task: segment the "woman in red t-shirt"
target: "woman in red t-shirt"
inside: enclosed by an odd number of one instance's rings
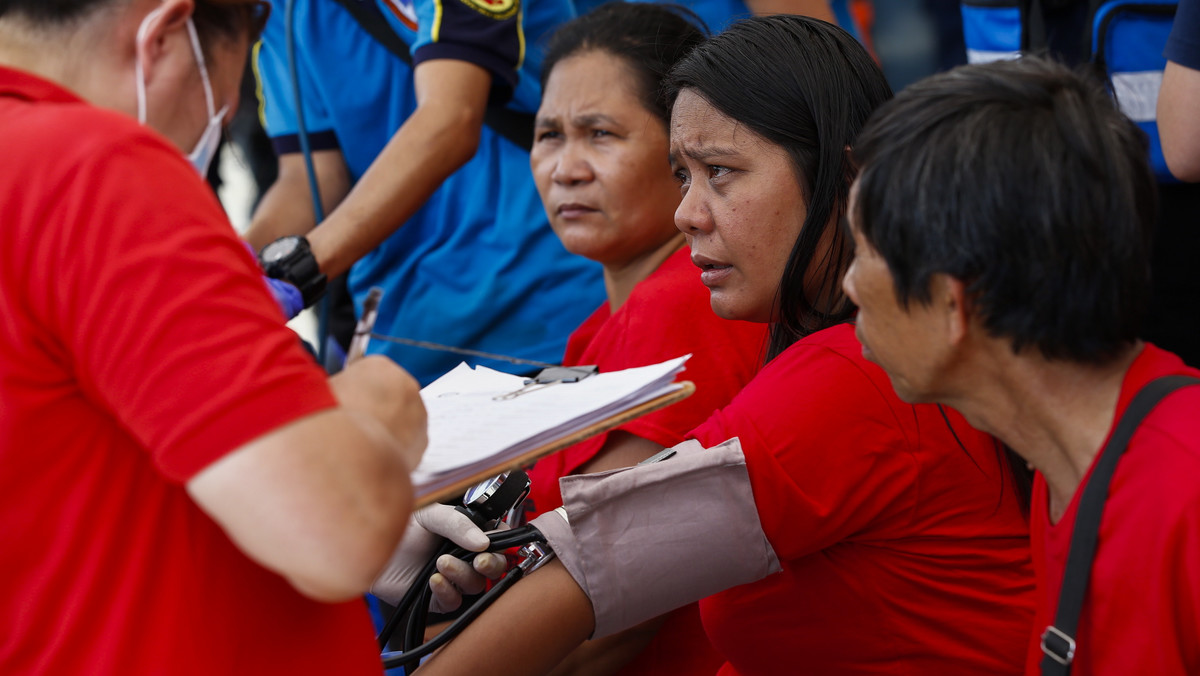
[[[559,477],[629,466],[666,447],[682,442],[688,432],[729,401],[753,377],[761,363],[766,334],[764,325],[717,318],[709,309],[708,291],[701,283],[673,217],[681,196],[668,159],[668,102],[657,86],[663,75],[705,38],[694,18],[662,5],[611,3],[562,26],[551,38],[543,65],[543,94],[531,156],[532,170],[551,225],[568,250],[602,264],[608,299],[570,336],[563,364],[595,364],[604,372],[653,364],[691,353],[684,379],[695,382],[696,394],[681,402],[629,422],[612,432],[594,437],[538,462],[530,472],[532,516],[560,507]],[[582,646],[559,669],[566,674],[572,665],[588,665],[588,674],[618,671],[623,674],[712,674],[722,661],[706,640],[695,603],[624,633]]]
[[[838,27],[801,17],[775,16],[741,22],[698,48],[673,69],[665,84],[674,95],[670,129],[671,159],[684,196],[674,219],[688,241],[717,316],[770,324],[769,362],[734,400],[688,435],[707,450],[683,443],[666,462],[602,475],[569,477],[563,485],[566,509],[534,520],[560,558],[515,587],[425,668],[432,674],[484,669],[490,674],[538,673],[585,636],[609,634],[662,609],[699,597],[706,633],[725,659],[720,674],[1009,674],[1019,672],[1033,608],[1027,524],[1013,478],[1025,478],[991,438],[970,428],[955,411],[931,404],[905,405],[894,393],[885,372],[864,358],[852,326],[854,309],[840,288],[853,246],[842,225],[854,170],[846,151],[871,112],[892,95],[881,73],[860,45]],[[491,660],[487,656],[515,652],[520,660]]]

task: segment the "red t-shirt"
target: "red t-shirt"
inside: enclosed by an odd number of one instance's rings
[[[686,433],[731,399],[753,377],[761,363],[766,337],[766,325],[719,319],[711,310],[709,294],[690,258],[690,250],[685,246],[662,263],[651,275],[636,286],[626,303],[614,314],[606,302],[571,335],[564,359],[566,365],[595,364],[604,372],[654,364],[689,353],[693,355],[680,379],[694,381],[697,390],[690,398],[622,425],[619,429],[668,447],[683,441]],[[674,674],[711,675],[723,661],[706,640],[695,603],[673,612],[647,647],[621,671],[624,676]],[[572,473],[598,453],[608,435],[599,435],[538,462],[530,472],[533,484],[531,496],[537,514],[562,506],[558,478]]]
[[[285,580],[248,559],[188,496],[184,483],[216,459],[275,428],[336,404],[324,378],[286,328],[252,258],[240,243],[215,199],[179,151],[129,117],[95,108],[55,84],[0,67],[0,193],[4,208],[0,237],[0,599],[0,674],[361,674],[382,672],[363,603],[321,604],[301,596]]]
[[[690,434],[707,447],[739,436],[763,528],[781,561],[782,573],[701,600],[701,614],[710,639],[728,661],[721,674],[1013,674],[1020,670],[1034,605],[1027,527],[998,447],[989,437],[969,427],[955,411],[944,408],[953,432],[936,405],[907,405],[897,398],[884,371],[863,358],[851,324],[844,324],[810,335],[773,359],[731,403]],[[736,556],[738,552],[722,552],[714,542],[714,556]]]
[[[1077,649],[1071,673],[1078,676],[1144,674],[1163,676],[1200,674],[1200,425],[1200,385],[1181,389],[1161,401],[1140,424],[1114,474],[1103,514],[1097,548],[1076,638]],[[1054,619],[1082,488],[1090,476],[1090,469],[1057,525],[1049,522],[1047,486],[1039,473],[1035,479],[1031,529],[1037,583],[1038,610],[1025,673],[1040,674],[1040,634]],[[1186,366],[1179,357],[1147,343],[1124,377],[1113,423],[1119,418],[1140,388],[1157,377],[1176,374],[1200,376],[1200,371]]]

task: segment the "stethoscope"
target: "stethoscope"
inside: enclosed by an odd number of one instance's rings
[[[436,560],[446,554],[467,561],[481,553],[466,550],[446,541],[426,564],[399,603],[377,638],[382,652],[381,656],[385,669],[403,665],[406,674],[417,668],[421,659],[443,646],[459,634],[502,594],[524,576],[548,562],[555,555],[540,531],[532,525],[523,525],[510,530],[488,533],[490,543],[486,552],[501,552],[520,547],[515,556],[519,561],[443,631],[423,644],[432,593],[428,581],[436,571]],[[457,508],[484,530],[491,530],[507,519],[510,524],[523,516],[522,506],[532,484],[524,471],[515,470],[485,481],[473,487],[464,495],[463,505]],[[401,651],[387,651],[386,646],[402,620],[406,620]]]

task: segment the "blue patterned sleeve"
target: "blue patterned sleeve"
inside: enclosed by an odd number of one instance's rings
[[[1163,55],[1169,60],[1192,69],[1200,70],[1200,0],[1180,0],[1171,33]]]
[[[418,16],[419,36],[412,49],[414,65],[433,59],[451,59],[469,62],[484,68],[493,75],[492,102],[507,102],[518,82],[518,74],[525,55],[522,0],[417,0],[415,4]]]
[[[278,154],[299,152],[296,97],[286,51],[284,13],[282,6],[277,6],[271,14],[260,41],[254,48],[252,58],[258,93],[260,120]],[[301,36],[297,35],[297,51],[298,73],[305,125],[313,151],[339,148],[329,113],[323,104],[321,91],[308,69],[308,54]],[[300,32],[309,12],[309,6],[306,2],[296,8],[296,31]]]

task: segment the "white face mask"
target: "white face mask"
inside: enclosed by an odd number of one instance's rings
[[[221,124],[228,109],[228,104],[219,111],[214,112],[214,98],[205,62],[196,30],[191,17],[186,21],[190,40],[199,69],[206,99],[206,110],[209,121],[192,152],[187,155],[188,159],[201,175],[205,175],[220,146]],[[146,94],[142,63],[139,55],[135,65],[136,72],[137,108],[139,123],[146,124]],[[162,8],[150,12],[140,25],[137,35],[138,44],[142,43],[150,21]]]

